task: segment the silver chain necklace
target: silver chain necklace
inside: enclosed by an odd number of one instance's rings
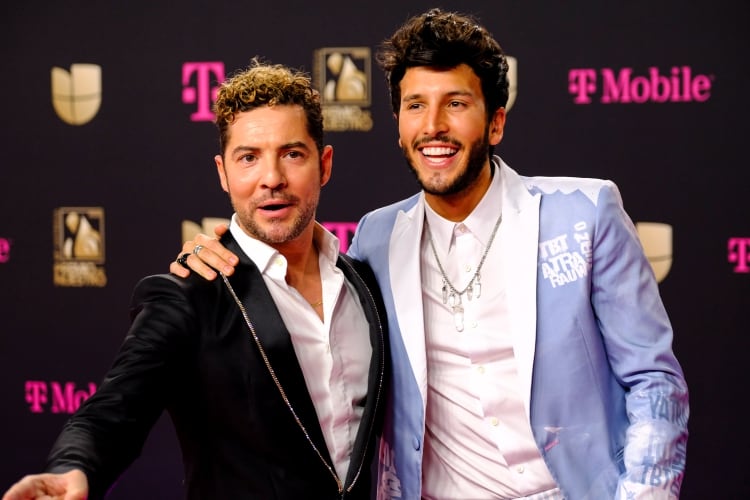
[[[492,231],[488,243],[472,278],[467,285],[462,291],[458,291],[450,281],[438,257],[428,223],[426,228],[431,249],[442,277],[442,298],[443,304],[447,304],[452,308],[455,328],[459,332],[463,331],[464,327],[464,311],[461,296],[465,293],[469,302],[474,297],[478,299],[481,295],[481,279],[480,272],[502,220],[502,214],[501,212]]]

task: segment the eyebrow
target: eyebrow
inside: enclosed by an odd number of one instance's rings
[[[282,151],[298,148],[308,151],[310,150],[309,146],[305,143],[301,141],[295,141],[283,144],[277,150]],[[261,148],[253,146],[239,145],[232,150],[231,153],[232,156],[236,155],[240,153],[249,152],[256,152],[261,150]]]
[[[307,144],[301,141],[295,141],[293,142],[284,144],[278,149],[283,150],[285,150],[297,148],[308,150],[310,149]]]
[[[461,96],[474,97],[474,93],[470,91],[466,90],[456,90],[445,93],[442,97],[456,97]],[[410,94],[402,97],[402,101],[408,101],[417,100],[421,98],[424,94],[419,93]]]

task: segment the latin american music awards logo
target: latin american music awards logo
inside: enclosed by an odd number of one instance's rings
[[[53,221],[54,261],[53,273],[55,286],[72,287],[105,287],[107,279],[103,265],[105,260],[104,233],[104,209],[100,207],[59,207],[53,211]]]
[[[314,76],[316,87],[321,92],[324,123],[324,130],[329,131],[370,131],[373,126],[372,114],[369,109],[371,105],[371,55],[369,47],[328,47],[314,50]]]

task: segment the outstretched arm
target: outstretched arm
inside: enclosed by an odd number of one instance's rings
[[[80,470],[74,469],[64,473],[46,473],[26,476],[12,486],[3,496],[1,500],[31,500],[38,499],[61,500],[86,500],[89,492],[86,475]]]
[[[182,251],[170,265],[169,271],[178,276],[185,278],[189,275],[191,270],[208,280],[214,280],[217,276],[216,269],[228,276],[234,272],[234,267],[239,261],[238,257],[223,246],[218,239],[228,230],[228,226],[220,223],[215,229],[216,237],[211,237],[202,233],[195,236],[195,238],[184,243]]]

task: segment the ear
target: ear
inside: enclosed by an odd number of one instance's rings
[[[496,145],[500,143],[503,137],[504,126],[506,115],[505,107],[502,107],[495,111],[494,115],[491,117],[489,125],[489,141],[492,146]]]
[[[393,117],[396,122],[398,128],[399,122],[399,116],[397,113],[393,113]],[[400,136],[399,134],[398,143],[399,149],[403,149],[403,144]]]
[[[226,170],[223,164],[223,159],[221,155],[216,155],[214,158],[221,184],[222,188],[225,192],[229,192],[228,184],[226,174]]]
[[[332,171],[333,153],[333,147],[329,145],[325,145],[323,150],[320,161],[321,169],[321,187],[327,184],[330,179]]]

